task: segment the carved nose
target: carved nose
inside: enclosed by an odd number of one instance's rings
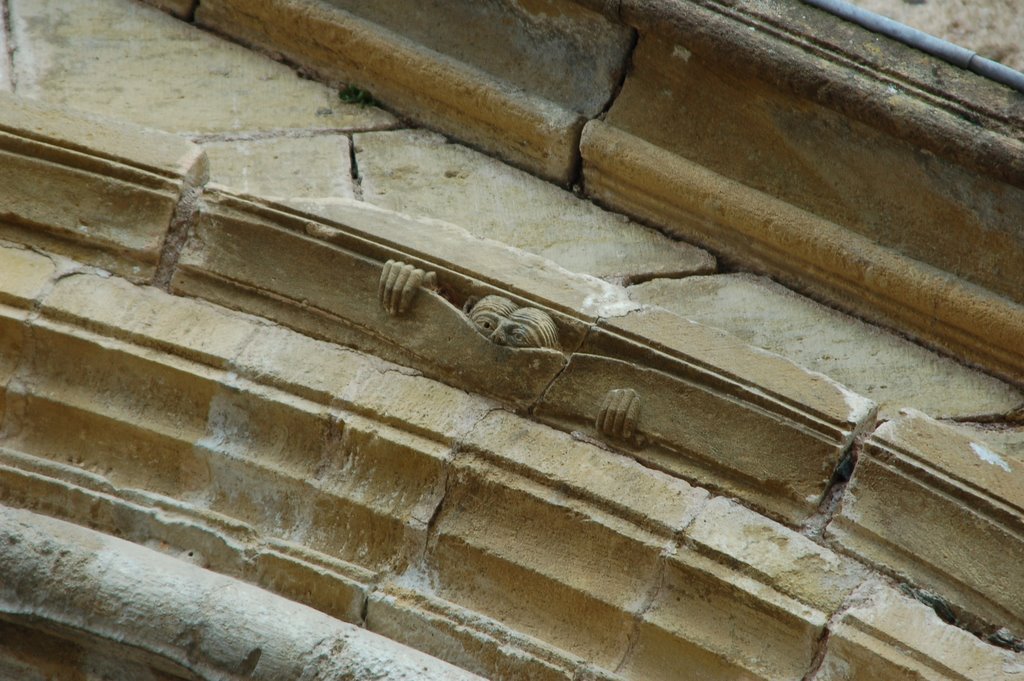
[[[509,340],[511,337],[511,331],[515,328],[516,324],[507,320],[503,320],[491,334],[490,339],[493,343],[500,345],[509,345]]]

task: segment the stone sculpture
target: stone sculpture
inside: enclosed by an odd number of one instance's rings
[[[606,394],[596,419],[595,426],[596,430],[602,434],[613,439],[629,441],[636,440],[639,445],[640,435],[634,438],[638,425],[640,405],[638,395],[634,389],[613,389]]]
[[[382,307],[390,316],[397,316],[405,313],[410,307],[416,295],[421,287],[435,289],[437,285],[437,277],[435,272],[428,272],[401,261],[388,260],[383,267],[378,288],[378,297]]]
[[[470,319],[477,330],[495,344],[517,348],[539,348],[560,349],[557,327],[551,317],[541,310],[530,307],[519,307],[510,300],[502,296],[490,295],[477,301],[469,300],[465,308]]]

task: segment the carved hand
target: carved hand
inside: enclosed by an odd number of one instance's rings
[[[396,316],[405,313],[410,307],[420,287],[435,288],[437,281],[436,272],[427,272],[400,261],[388,260],[383,267],[378,288],[378,296],[382,307],[389,315]]]

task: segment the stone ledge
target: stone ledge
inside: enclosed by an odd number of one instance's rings
[[[350,11],[374,16],[395,29],[368,29],[369,45],[383,36],[403,49],[369,50],[358,41],[304,39],[371,25],[341,9],[326,9],[307,0],[263,1],[253,10],[223,2],[208,3],[212,26],[286,55],[305,68],[328,72],[327,52],[359,81],[434,126],[562,183],[576,174],[580,126],[599,118],[628,136],[613,150],[582,146],[585,192],[604,204],[720,252],[726,258],[775,277],[843,309],[898,330],[1019,384],[1024,384],[1019,348],[1024,264],[1020,225],[1024,210],[1024,95],[795,1],[736,3],[720,0],[689,0],[682,2],[563,0],[559,35],[570,43],[604,21],[607,32],[635,31],[640,40],[630,55],[631,70],[605,116],[590,108],[558,103],[576,117],[521,124],[514,114],[495,114],[495,78],[487,72],[459,72],[460,91],[426,78],[400,80],[396,75],[414,54],[424,72],[444,71],[450,57],[433,52],[428,27],[440,16],[456,23],[467,20],[458,10],[433,7],[400,19],[370,5]],[[745,234],[756,225],[716,219],[683,198],[693,187],[685,177],[656,173],[674,162],[693,163],[762,192],[832,230],[830,251],[821,254],[814,243],[799,244],[772,230],[751,244]],[[536,111],[564,68],[536,69],[543,77],[515,81],[521,89],[500,106],[505,112]],[[626,49],[614,40],[602,44],[606,75],[617,73]],[[622,182],[620,165],[651,155],[641,175],[654,182]],[[291,26],[263,36],[265,26],[282,27],[314,15],[316,26],[303,24],[301,42]],[[514,31],[503,39],[529,53],[530,40]],[[906,307],[889,295],[889,287],[902,291],[912,300]],[[797,258],[766,261],[765,247]],[[879,276],[870,257],[881,252],[887,263]],[[465,119],[486,118],[486,134]],[[663,189],[677,201],[664,205]],[[943,310],[941,322],[928,312]]]
[[[82,272],[45,286],[31,320],[19,309],[3,308],[3,338],[25,337],[9,349],[16,368],[7,378],[0,491],[3,503],[50,513],[190,558],[223,572],[255,581],[341,618],[358,618],[368,593],[377,585],[381,597],[410,588],[435,605],[388,606],[378,625],[413,619],[453,640],[475,641],[530,636],[543,642],[534,653],[462,656],[488,676],[501,669],[544,667],[557,677],[583,666],[581,653],[612,669],[625,657],[633,629],[655,637],[654,650],[714,650],[710,669],[729,668],[771,679],[774,668],[803,666],[838,592],[851,590],[858,569],[795,533],[752,513],[719,508],[701,517],[708,493],[542,425],[496,410],[486,400],[465,396],[459,404],[433,398],[458,391],[379,362],[209,305]],[[680,575],[698,575],[709,590],[721,587],[744,604],[734,619],[786,617],[774,638],[781,648],[770,665],[730,655],[728,633],[712,626],[692,630],[675,621],[682,616],[666,601],[645,620],[644,605],[669,550]],[[775,558],[752,546],[734,547],[694,533],[698,551],[679,544],[679,534],[696,521],[722,523],[723,516],[763,538]],[[572,550],[584,563],[605,555],[603,578],[595,580],[565,561],[562,536],[575,538]],[[400,395],[380,401],[381,386],[366,379],[384,373],[428,404]],[[198,352],[186,342],[200,327],[218,330],[227,342]],[[569,636],[563,624],[565,613],[583,609],[601,616]],[[528,551],[510,551],[501,537],[529,526]],[[661,664],[634,649],[627,665],[647,673]],[[164,305],[194,325],[157,323]],[[508,597],[507,587],[529,591],[534,608]],[[592,479],[570,476],[566,456],[579,468],[601,473]],[[804,565],[800,581],[788,573],[786,554]],[[67,423],[71,438],[49,427],[57,419]],[[110,309],[135,311],[139,318],[110,316]],[[643,554],[647,568],[637,573],[635,559]],[[627,493],[644,489],[641,501]],[[468,568],[476,578],[458,578]]]
[[[902,417],[882,425],[866,442],[835,520],[827,527],[827,534],[846,550],[945,597],[955,610],[980,616],[990,632],[1005,625],[1018,636],[1024,629],[1024,577],[1010,566],[1024,563],[1024,475],[1020,460],[1003,456],[989,445],[915,411],[906,409]]]
[[[101,641],[139,657],[179,678],[234,676],[240,673],[251,679],[275,679],[319,676],[357,679],[477,679],[481,678],[389,640],[247,584],[205,570],[131,543],[27,511],[0,508],[0,532],[5,548],[0,560],[5,579],[0,588],[0,613],[7,620],[61,632],[73,639]]]
[[[1019,384],[1024,374],[1024,357],[1019,351],[1024,332],[1024,306],[925,263],[920,262],[804,210],[728,178],[605,123],[590,122],[583,133],[584,174],[588,189],[595,197],[629,213],[669,225],[682,236],[703,241],[714,250],[829,300],[839,300],[862,316],[913,333],[929,343],[969,359]]]
[[[62,109],[0,94],[0,197],[4,205],[0,220],[0,237],[35,245],[109,269],[136,281],[150,279],[156,271],[167,232],[179,216],[181,198],[207,180],[207,160],[201,148],[174,136],[94,119]]]
[[[643,443],[619,448],[662,469],[740,497],[787,523],[799,524],[816,510],[838,460],[861,430],[873,424],[874,404],[818,374],[811,373],[777,356],[749,347],[726,334],[654,308],[640,310],[622,287],[563,270],[548,261],[438,222],[418,220],[354,202],[338,202],[332,220],[214,189],[207,192],[172,283],[174,291],[264,316],[312,335],[380,356],[461,388],[491,396],[561,428],[608,438],[595,430],[596,416],[609,389],[634,389],[644,403]],[[467,299],[495,293],[548,312],[559,330],[561,349],[512,349],[487,342],[460,310]],[[405,316],[393,317],[383,311],[376,296],[381,267],[391,258],[437,273],[440,293],[423,290]],[[736,415],[744,427],[721,432],[717,425],[724,410]],[[277,255],[272,262],[260,257],[269,247]],[[603,371],[586,370],[596,362]]]
[[[630,40],[630,31],[568,0],[559,0],[553,9],[533,10],[508,4],[483,6],[476,3],[389,3],[325,3],[308,0],[261,1],[211,0],[199,4],[195,19],[198,24],[273,53],[280,54],[332,84],[353,83],[369,89],[400,112],[425,125],[456,136],[563,185],[571,182],[576,170],[578,134],[585,119],[600,112],[617,84]],[[447,40],[433,40],[435,22],[474,26],[461,41],[458,32],[446,32]],[[568,72],[562,69],[564,62],[578,65]],[[567,61],[551,59],[550,50]]]
[[[991,647],[967,632],[948,627],[937,630],[940,620],[931,608],[901,595],[890,587],[877,583],[868,583],[856,593],[849,606],[832,626],[822,664],[810,681],[876,681],[880,679],[926,679],[938,681],[1010,681],[1024,673],[1024,664],[1020,654]]]

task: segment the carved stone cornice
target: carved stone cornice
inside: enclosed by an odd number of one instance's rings
[[[956,610],[982,617],[990,626],[1003,625],[1016,630],[1024,629],[1024,575],[1013,567],[1024,561],[1024,467],[1019,460],[1009,457],[952,426],[934,420],[915,410],[904,410],[904,415],[879,427],[866,442],[838,515],[827,530],[842,546],[874,563],[943,595]]]
[[[199,4],[197,23],[282,55],[331,82],[353,82],[372,89],[397,110],[564,185],[583,177],[583,192],[598,201],[714,251],[726,260],[770,275],[818,299],[908,335],[1016,383],[1024,384],[1024,278],[1024,95],[798,2],[738,3],[721,0],[561,0],[544,11],[509,4],[495,11],[517,28],[494,39],[517,60],[487,59],[457,40],[442,46],[428,26],[490,25],[470,20],[472,3],[386,4],[301,0],[215,1]],[[591,77],[578,72],[581,63],[596,65]],[[624,72],[621,91],[613,87]]]
[[[336,203],[331,220],[211,189],[206,195],[172,283],[173,290],[265,316],[313,335],[385,357],[466,390],[489,395],[566,430],[587,432],[657,467],[728,492],[789,523],[798,524],[814,512],[841,457],[858,433],[873,422],[874,404],[817,374],[813,374],[779,357],[748,347],[726,334],[663,311],[631,303],[623,289],[583,275],[573,275],[538,257],[474,237],[456,228],[366,207],[358,202]],[[555,321],[560,349],[507,347],[487,340],[463,311],[466,301],[490,295],[506,296],[515,306],[538,309]],[[387,260],[404,261],[436,276],[436,290],[422,289],[407,313],[395,317],[381,306],[377,287]],[[608,390],[633,389],[639,398],[640,420],[632,442],[622,442],[594,428]],[[272,261],[260,256],[269,249],[276,254]]]
[[[201,148],[176,136],[97,119],[0,92],[0,237],[35,245],[110,270],[138,281],[147,281],[156,273],[168,228],[187,220],[196,189],[208,179],[207,159]]]

